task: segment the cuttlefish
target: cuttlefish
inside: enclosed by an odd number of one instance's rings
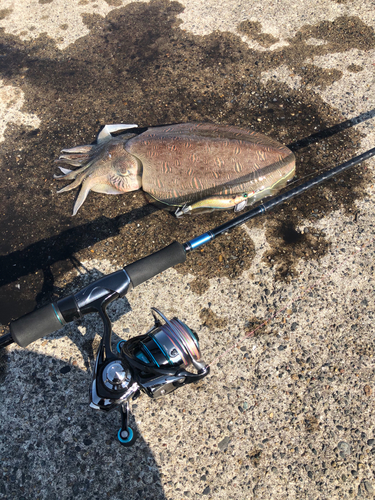
[[[137,126],[124,124],[106,125],[98,135],[96,144],[80,146],[62,150],[62,154],[56,162],[80,168],[72,170],[59,166],[64,175],[54,178],[74,181],[58,192],[65,192],[81,186],[72,215],[77,213],[90,191],[108,194],[120,194],[141,189],[166,206],[173,208],[177,217],[190,212],[223,209],[232,209],[239,211],[263,198],[277,193],[295,174],[295,156],[287,147],[262,134],[236,126],[207,123],[183,123],[165,126],[151,127],[137,134]],[[116,136],[111,134],[121,131],[127,132]]]

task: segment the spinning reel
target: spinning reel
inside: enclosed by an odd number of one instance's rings
[[[107,313],[107,306],[119,297],[125,296],[131,286],[135,286],[139,280],[144,280],[144,271],[147,267],[143,262],[141,266],[132,266],[105,276],[85,287],[77,292],[29,314],[10,324],[10,334],[0,338],[0,348],[14,341],[23,347],[52,331],[57,330],[67,323],[77,320],[90,313],[99,313],[104,325],[104,332],[97,354],[90,391],[91,407],[108,412],[116,408],[120,408],[122,421],[118,436],[120,443],[126,446],[131,446],[137,437],[128,424],[129,408],[129,399],[135,399],[143,392],[153,399],[166,395],[184,385],[201,380],[209,373],[209,367],[202,361],[197,335],[190,330],[188,326],[176,318],[169,320],[159,311],[153,307],[155,324],[147,333],[119,343],[115,353],[112,349],[112,325]],[[170,252],[163,258],[170,261]],[[195,369],[195,373],[187,370],[190,366]],[[171,244],[172,249],[179,248],[177,244]]]
[[[121,427],[118,432],[118,439],[123,446],[131,446],[135,441],[137,436],[129,426],[129,401],[140,396],[141,391],[154,399],[161,397],[172,392],[178,388],[201,379],[209,373],[209,367],[202,361],[198,341],[198,336],[190,330],[188,326],[176,318],[169,320],[156,308],[151,309],[161,317],[164,323],[154,315],[155,324],[146,334],[135,337],[127,341],[120,341],[117,346],[117,354],[111,350],[111,324],[103,306],[101,315],[104,323],[105,331],[97,355],[90,393],[91,400],[90,407],[108,412],[118,407],[121,413]],[[195,368],[196,374],[185,369],[191,366]]]

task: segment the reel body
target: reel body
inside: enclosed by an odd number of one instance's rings
[[[203,379],[209,372],[209,367],[202,361],[197,334],[192,332],[188,326],[176,318],[169,320],[157,309],[151,308],[163,319],[163,324],[154,314],[155,324],[146,334],[131,338],[127,341],[120,341],[117,347],[117,354],[111,350],[111,324],[103,306],[101,315],[105,326],[105,331],[97,355],[90,393],[91,399],[90,406],[95,409],[109,411],[119,407],[122,417],[122,424],[118,434],[119,442],[128,447],[134,443],[136,436],[128,425],[129,401],[138,397],[142,391],[151,398],[156,399],[168,394],[182,386]],[[195,372],[186,370],[191,367],[195,368]]]

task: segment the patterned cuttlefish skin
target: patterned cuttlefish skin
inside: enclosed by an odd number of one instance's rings
[[[75,181],[58,192],[64,192],[82,186],[74,207],[74,216],[88,195],[89,190],[110,194],[118,194],[136,190],[141,188],[155,199],[168,206],[175,207],[177,217],[189,212],[233,208],[238,211],[260,199],[276,193],[295,175],[295,157],[289,149],[276,141],[259,133],[239,127],[204,123],[184,123],[173,125],[148,128],[145,132],[136,135],[134,129],[137,125],[108,125],[98,135],[97,144],[64,150],[57,163],[81,167],[75,170],[70,170],[60,167],[64,175],[55,178]],[[110,132],[133,129],[121,136],[113,137]]]

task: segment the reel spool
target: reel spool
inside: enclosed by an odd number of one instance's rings
[[[209,373],[209,368],[201,358],[198,336],[184,323],[176,318],[169,320],[156,308],[151,309],[165,322],[163,324],[154,314],[155,324],[146,334],[131,338],[127,341],[120,341],[117,346],[117,355],[110,350],[111,325],[106,314],[102,315],[105,326],[105,332],[98,352],[91,391],[91,408],[109,411],[119,406],[122,417],[122,425],[118,433],[118,440],[125,446],[131,446],[136,439],[136,435],[128,426],[129,400],[139,397],[141,391],[155,399],[170,393],[182,386],[200,380]],[[195,368],[195,373],[186,369]]]
[[[137,337],[126,342],[120,342],[120,346],[124,348],[124,354],[143,363],[148,367],[163,368],[176,368],[184,366],[186,368],[193,364],[199,371],[202,367],[199,361],[201,357],[197,334],[192,332],[189,327],[177,318],[169,320],[156,308],[152,308],[165,322],[163,325],[155,316],[155,326],[144,335]]]

